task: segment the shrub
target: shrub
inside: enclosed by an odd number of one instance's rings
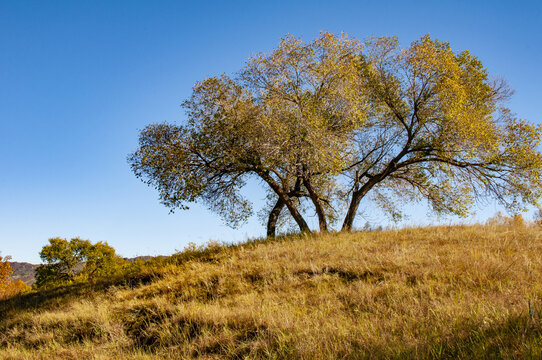
[[[0,255],[0,299],[4,299],[12,297],[20,293],[28,291],[30,287],[20,280],[16,281],[17,282],[12,281],[11,276],[13,272],[13,269],[9,263],[10,257],[2,258]]]
[[[71,283],[75,281],[87,281],[114,275],[121,272],[126,263],[121,257],[115,254],[115,250],[106,243],[100,242],[93,244],[89,241],[78,238],[73,238],[69,241],[65,239],[57,238],[49,239],[49,245],[45,246],[40,253],[41,259],[47,263],[39,266],[36,270],[36,287],[40,288]]]

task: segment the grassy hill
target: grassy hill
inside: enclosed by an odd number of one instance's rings
[[[287,237],[271,241],[256,241],[239,246],[223,247],[211,245],[207,250],[192,249],[169,258],[164,258],[130,277],[94,284],[81,284],[29,294],[0,303],[0,358],[5,359],[168,359],[172,358],[233,359],[369,359],[542,358],[542,228],[521,226],[445,226],[378,232]]]

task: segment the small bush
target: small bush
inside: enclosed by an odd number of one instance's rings
[[[20,280],[16,281],[17,282],[12,281],[11,277],[13,270],[9,262],[9,257],[2,258],[0,255],[0,299],[5,299],[10,298],[18,294],[26,292],[30,290],[30,287]]]
[[[42,265],[35,270],[36,274],[36,278],[35,287],[42,288],[70,284],[74,282],[79,282],[90,281],[113,276],[121,273],[128,263],[119,256],[115,254],[115,250],[106,243],[100,242],[93,244],[89,241],[78,238],[73,238],[69,241],[65,239],[57,238],[51,238],[47,246],[43,247],[40,253],[41,259],[47,263]]]

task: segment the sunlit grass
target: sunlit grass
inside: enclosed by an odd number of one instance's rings
[[[512,226],[488,225],[415,228],[392,231],[286,237],[272,241],[256,241],[240,246],[222,247],[214,245],[207,250],[194,250],[161,260],[129,278],[91,285],[81,285],[30,294],[0,303],[0,358],[120,359],[191,358],[224,359],[259,358],[263,359],[458,358],[542,358],[542,228],[517,224]]]

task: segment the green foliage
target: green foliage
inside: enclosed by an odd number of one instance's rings
[[[57,238],[51,238],[48,245],[43,247],[40,253],[41,259],[46,263],[39,266],[36,270],[36,281],[35,286],[39,288],[67,284],[77,281],[95,280],[96,279],[114,275],[120,272],[126,264],[122,258],[115,254],[115,250],[106,243],[100,242],[93,244],[88,240],[83,240],[79,238],[73,238],[69,241],[65,239]]]

